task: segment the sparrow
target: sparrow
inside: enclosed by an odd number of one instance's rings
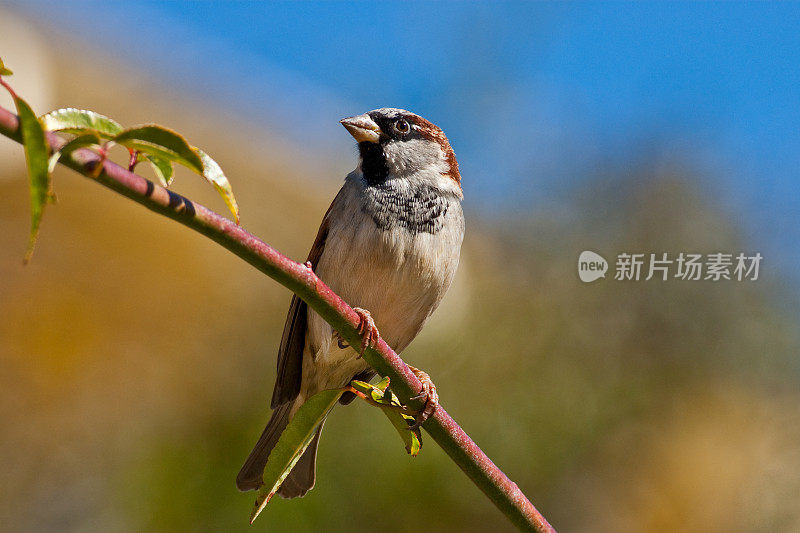
[[[322,390],[346,387],[352,379],[370,380],[376,374],[360,355],[379,335],[398,354],[416,337],[447,291],[457,270],[465,226],[461,203],[463,196],[459,169],[453,149],[441,129],[422,117],[403,109],[383,108],[339,121],[358,142],[359,164],[348,176],[323,218],[306,263],[322,281],[354,308],[361,318],[359,330],[364,340],[359,348],[346,345],[331,326],[296,296],[292,298],[278,352],[276,381],[271,402],[272,416],[237,477],[237,487],[243,491],[259,489],[268,456],[284,429],[305,400]],[[302,497],[314,486],[316,456],[322,425],[277,492],[285,498]],[[420,423],[435,410],[438,398],[428,374],[410,367],[423,383],[421,398],[426,398],[426,406]],[[339,403],[348,404],[355,396],[346,392]]]

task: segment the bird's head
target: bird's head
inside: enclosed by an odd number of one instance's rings
[[[340,121],[358,143],[361,160],[361,169],[368,183],[380,183],[392,178],[413,180],[442,181],[441,185],[456,186],[460,189],[460,173],[453,149],[441,129],[427,120],[406,110],[391,108],[382,108],[360,115],[344,119]]]

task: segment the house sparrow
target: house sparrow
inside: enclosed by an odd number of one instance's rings
[[[357,142],[360,156],[359,166],[349,174],[325,215],[310,252],[307,263],[328,286],[353,307],[362,319],[359,330],[365,340],[359,350],[344,344],[330,325],[295,295],[292,300],[278,353],[277,376],[271,403],[273,415],[237,477],[237,487],[243,491],[256,489],[263,484],[262,477],[269,453],[293,416],[306,399],[323,390],[344,387],[353,379],[369,380],[376,374],[360,355],[365,346],[377,339],[377,325],[385,342],[399,353],[415,338],[449,287],[457,269],[464,232],[460,175],[454,152],[441,129],[420,116],[401,109],[383,108],[340,121]],[[322,424],[310,444],[277,493],[286,498],[304,496],[314,485],[316,455]],[[427,395],[426,408],[420,422],[436,408],[437,396],[428,375],[411,367],[424,384],[423,397]],[[348,404],[355,396],[346,392],[339,403]]]

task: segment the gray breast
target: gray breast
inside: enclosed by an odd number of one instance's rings
[[[369,185],[364,189],[365,201],[362,205],[362,210],[371,217],[377,226],[382,230],[388,230],[397,227],[403,228],[413,234],[424,233],[437,234],[441,229],[451,203],[459,200],[456,196],[428,184],[410,184],[406,183],[398,184],[395,180]]]

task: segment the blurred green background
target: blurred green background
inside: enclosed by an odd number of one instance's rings
[[[431,374],[448,411],[560,531],[800,531],[800,371],[796,283],[764,260],[758,282],[579,282],[575,270],[578,253],[591,248],[611,259],[619,252],[734,252],[759,250],[745,219],[718,197],[707,170],[642,147],[640,154],[587,169],[570,192],[555,192],[546,202],[492,214],[467,211],[468,229],[457,283],[425,331],[402,355]],[[382,414],[358,402],[333,411],[319,449],[317,486],[305,499],[273,500],[252,528],[246,523],[255,495],[236,492],[234,476],[268,418],[277,346],[291,294],[212,242],[70,172],[56,171],[57,204],[47,209],[33,263],[21,266],[30,222],[22,149],[0,138],[0,463],[0,522],[5,531],[346,531],[375,528],[384,531],[510,530],[506,520],[428,438],[420,457],[410,458]],[[355,161],[355,151],[318,162],[281,132],[195,97],[101,49],[100,44],[66,40],[0,6],[0,53],[16,74],[10,80],[39,112],[66,106],[94,109],[127,124],[156,121],[176,129],[217,158],[234,185],[245,227],[291,257],[304,258],[326,207]],[[174,189],[223,213],[226,209],[213,190],[188,173],[178,173]]]

